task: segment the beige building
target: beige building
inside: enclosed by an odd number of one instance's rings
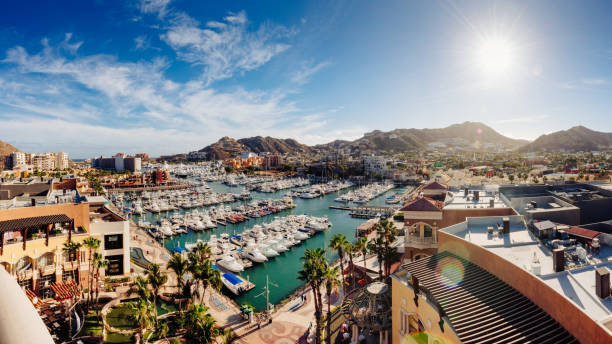
[[[55,154],[55,167],[61,170],[69,168],[69,158],[67,153],[63,152],[59,152]]]

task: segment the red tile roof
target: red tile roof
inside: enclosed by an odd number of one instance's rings
[[[590,239],[594,238],[600,234],[602,233],[595,231],[578,227],[572,227],[565,231],[565,232],[586,238],[590,238]]]
[[[441,211],[444,206],[444,203],[427,197],[419,197],[409,202],[403,206],[400,210],[404,212],[407,211]]]
[[[55,296],[57,300],[64,300],[69,299],[79,294],[78,286],[74,280],[68,280],[66,281],[52,284],[51,289],[55,292]]]
[[[425,190],[447,190],[448,188],[449,187],[445,184],[440,183],[436,181],[435,181],[423,186],[424,191]]]

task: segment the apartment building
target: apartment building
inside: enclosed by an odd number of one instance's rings
[[[55,154],[56,163],[55,161],[55,167],[61,170],[69,168],[69,157],[67,153],[63,152],[59,152]]]

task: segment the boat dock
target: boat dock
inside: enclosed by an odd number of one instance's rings
[[[376,206],[361,206],[353,208],[349,207],[338,206],[330,205],[328,209],[344,210],[349,211],[349,215],[353,217],[360,218],[373,218],[381,216],[385,217],[389,217],[393,215],[396,209],[392,207]]]

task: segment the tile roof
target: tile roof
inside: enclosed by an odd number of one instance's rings
[[[567,233],[575,235],[586,238],[594,238],[601,234],[600,232],[582,228],[574,226],[566,230]]]
[[[442,307],[462,343],[577,343],[579,342],[548,314],[519,292],[479,266],[445,251],[435,255],[405,264],[402,269],[414,274],[419,279],[419,285],[428,289]]]
[[[58,300],[64,300],[69,299],[79,294],[78,286],[74,280],[68,280],[66,281],[52,284],[51,287],[55,294],[55,298]]]
[[[64,214],[59,214],[55,215],[51,215],[34,217],[23,218],[10,220],[0,221],[0,232],[4,232],[16,230],[50,224],[68,222],[72,220],[71,218]]]
[[[427,197],[419,197],[405,204],[399,211],[441,211],[444,206],[444,203]]]
[[[448,188],[448,186],[444,184],[435,181],[433,182],[432,182],[423,186],[423,189],[428,190],[447,190]]]

